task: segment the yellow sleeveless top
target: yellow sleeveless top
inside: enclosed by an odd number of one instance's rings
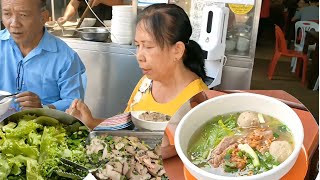
[[[141,96],[138,98],[138,102],[134,101],[135,97],[137,100],[137,93],[141,93],[141,86],[145,86],[145,81],[148,80],[145,76],[140,79],[140,80],[136,86],[128,102],[128,105],[124,112],[137,111],[141,110],[146,111],[154,111],[165,114],[171,116],[173,116],[178,109],[187,101],[192,97],[200,92],[201,92],[208,89],[207,85],[200,78],[195,80],[188,85],[176,98],[169,102],[165,103],[159,103],[155,101],[153,97],[151,92],[151,88],[145,89],[147,88],[142,88],[143,91]]]

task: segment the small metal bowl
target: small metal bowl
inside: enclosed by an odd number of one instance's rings
[[[84,27],[82,28],[78,28],[77,30],[79,33],[81,39],[89,41],[95,41],[102,42],[107,40],[110,34],[110,32],[104,27]]]

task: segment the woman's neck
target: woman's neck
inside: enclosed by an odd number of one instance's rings
[[[165,78],[162,80],[157,81],[153,81],[152,90],[153,99],[159,103],[167,103],[175,99],[190,83],[199,78],[196,74],[189,70],[185,68],[184,68],[180,70],[173,71],[174,73],[169,78]]]

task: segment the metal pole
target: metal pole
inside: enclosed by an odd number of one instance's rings
[[[54,0],[51,0],[51,7],[52,17],[52,21],[55,21],[55,11]]]
[[[134,39],[135,37],[136,21],[137,16],[138,0],[132,0],[132,13],[133,17],[132,22],[133,20],[132,27],[132,45],[136,44],[135,43]]]

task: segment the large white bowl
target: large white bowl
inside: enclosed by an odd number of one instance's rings
[[[130,5],[115,5],[113,6],[112,7],[112,11],[123,12],[131,12],[133,7]]]
[[[112,13],[113,17],[122,17],[132,19],[133,15],[131,11],[127,12],[123,12],[115,11],[113,9]]]
[[[129,18],[117,17],[112,16],[111,23],[111,27],[113,24],[114,23],[126,23],[131,25],[132,27],[133,23],[132,19]]]
[[[132,30],[115,30],[111,28],[111,34],[117,36],[115,37],[122,36],[132,36],[133,34]]]
[[[13,98],[9,97],[7,98],[6,98],[0,101],[0,116],[4,114],[4,113],[8,111],[9,108]],[[0,95],[7,95],[11,94],[11,93],[4,91],[0,91]]]
[[[132,43],[132,36],[124,36],[114,35],[115,34],[111,35],[111,38],[112,42],[124,45],[128,45]]]
[[[290,107],[278,100],[274,98],[262,95],[247,93],[237,93],[235,94],[231,94],[219,96],[208,100],[200,104],[191,110],[183,117],[176,130],[175,135],[175,146],[178,154],[187,169],[196,179],[203,180],[210,180],[214,179],[229,180],[235,179],[240,180],[246,179],[273,180],[279,179],[283,176],[293,167],[301,149],[303,143],[304,133],[303,127],[299,118],[295,112]],[[278,166],[266,172],[252,176],[232,177],[221,176],[207,172],[199,168],[190,162],[187,156],[187,150],[188,144],[194,132],[204,124],[209,121],[215,116],[235,112],[248,111],[246,110],[254,111],[269,115],[279,119],[283,123],[291,130],[294,141],[294,149],[291,155],[282,163]]]
[[[132,111],[131,113],[131,117],[132,121],[137,128],[140,129],[144,129],[154,131],[164,131],[168,123],[168,121],[166,122],[159,122],[147,121],[140,118],[138,116],[147,111]]]

